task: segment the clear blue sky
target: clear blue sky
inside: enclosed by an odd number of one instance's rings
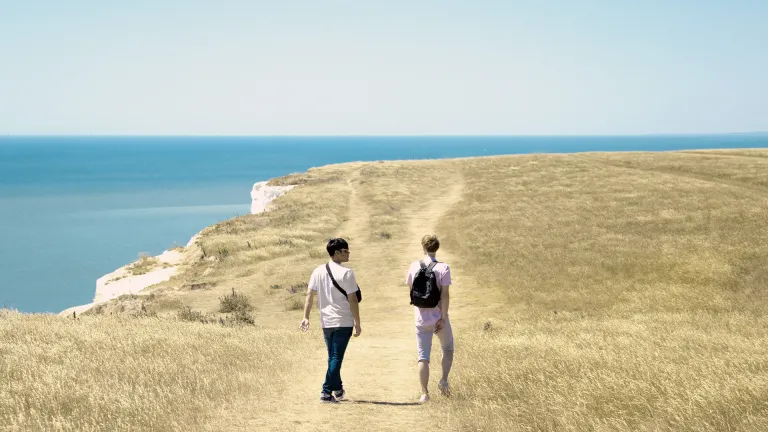
[[[239,135],[384,134],[603,134],[704,133],[768,130],[768,0],[522,1],[315,0],[225,1],[0,0],[0,134],[235,134]]]

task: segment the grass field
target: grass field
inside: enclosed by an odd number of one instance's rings
[[[185,263],[176,277],[150,289],[152,296],[127,297],[78,320],[5,311],[0,314],[0,387],[0,430],[334,430],[577,431],[765,431],[768,425],[768,150],[542,155],[332,165],[272,181],[299,186],[274,202],[271,212],[232,219],[210,228],[185,252]],[[309,334],[298,333],[299,309],[310,271],[327,260],[323,244],[332,235],[350,240],[353,266],[365,296],[361,307],[363,335],[351,342],[342,373],[352,400],[333,407],[316,403],[326,362],[316,309]],[[419,395],[412,316],[403,281],[408,262],[420,258],[419,238],[427,233],[437,233],[443,245],[437,255],[452,267],[451,315],[456,341],[452,399],[436,397],[425,407],[413,404]],[[247,297],[255,325],[239,324],[231,312],[221,312],[222,298],[234,291]],[[184,322],[177,311],[185,309],[214,323]],[[440,359],[437,342],[432,359]]]

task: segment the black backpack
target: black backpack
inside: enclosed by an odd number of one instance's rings
[[[437,307],[441,297],[441,293],[437,283],[436,273],[433,270],[438,262],[433,262],[427,267],[424,262],[420,261],[420,268],[413,281],[410,293],[411,300],[410,304],[421,308],[432,308]]]
[[[348,296],[346,291],[340,287],[340,286],[336,281],[332,274],[329,264],[326,264],[326,268],[328,275],[329,275],[334,286],[348,299]],[[362,295],[360,289],[358,285],[358,289],[355,293],[359,304],[362,300]]]

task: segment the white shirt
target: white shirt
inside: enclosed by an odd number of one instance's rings
[[[314,270],[309,281],[308,287],[318,293],[318,307],[320,311],[321,328],[354,327],[354,316],[351,310],[347,299],[333,284],[324,264]],[[353,270],[331,261],[328,264],[336,281],[342,289],[346,291],[348,295],[354,295],[358,288]]]

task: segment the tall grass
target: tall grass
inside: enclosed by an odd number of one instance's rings
[[[256,301],[271,283],[268,278],[279,269],[287,268],[293,273],[275,275],[281,278],[305,278],[312,266],[328,258],[323,246],[332,232],[342,224],[347,215],[349,189],[344,175],[357,167],[351,164],[316,169],[274,180],[275,184],[299,184],[291,192],[272,202],[270,211],[261,214],[240,216],[209,227],[185,253],[188,258],[175,277],[152,288],[160,297],[156,304],[165,304],[164,295],[174,296],[180,290],[185,290],[184,303],[202,311],[213,313],[218,311],[221,297],[236,289],[239,295],[246,296]],[[192,292],[188,287],[201,286],[209,288]],[[175,313],[171,307],[157,311]]]
[[[515,157],[470,161],[465,167],[467,186],[464,202],[443,221],[441,234],[463,270],[472,273],[472,283],[458,288],[503,294],[484,308],[481,316],[460,315],[465,331],[457,333],[456,397],[441,409],[455,430],[759,431],[768,429],[768,327],[765,276],[768,265],[768,239],[763,234],[768,205],[768,190],[762,190],[768,161],[683,154],[612,154],[608,155]],[[490,314],[493,325],[483,325]]]
[[[15,431],[117,431],[181,431],[199,429],[219,407],[245,395],[259,397],[280,389],[291,378],[293,365],[311,345],[299,344],[299,334],[285,330],[234,328],[147,318],[94,317],[78,321],[47,315],[29,316],[3,311],[0,316],[0,382],[0,429]]]
[[[350,418],[371,430],[413,427],[463,431],[768,431],[768,237],[765,233],[765,216],[768,212],[768,152],[753,151],[703,153],[540,155],[432,161],[337,165],[275,180],[279,184],[299,184],[268,213],[232,219],[207,230],[187,254],[189,259],[176,277],[158,287],[148,309],[159,312],[160,319],[99,316],[75,320],[0,312],[0,382],[0,419],[8,430],[198,430],[215,416],[217,425],[247,425],[236,406],[258,411],[267,397],[274,412],[257,418],[267,421],[307,412],[320,413],[321,426],[296,420],[295,428],[321,427],[344,430]],[[304,339],[295,329],[308,274],[328,258],[322,247],[327,237],[352,233],[353,265],[365,292],[363,338],[372,337],[372,349],[388,361],[400,361],[401,340],[386,341],[405,306],[392,287],[403,283],[392,275],[405,254],[419,253],[403,248],[409,224],[434,218],[420,206],[427,190],[431,199],[445,198],[433,186],[454,182],[459,174],[464,180],[463,198],[435,226],[453,270],[451,317],[456,338],[456,356],[451,379],[455,397],[434,399],[429,407],[358,405],[325,412],[295,404],[294,395],[281,394],[296,377],[307,379],[304,360],[323,350],[321,338]],[[227,327],[178,321],[176,311],[187,306],[205,316],[220,309],[220,298],[233,290],[248,297],[257,326]],[[417,386],[415,370],[393,378],[392,389],[407,393],[406,375]],[[226,418],[216,414],[229,407]]]

